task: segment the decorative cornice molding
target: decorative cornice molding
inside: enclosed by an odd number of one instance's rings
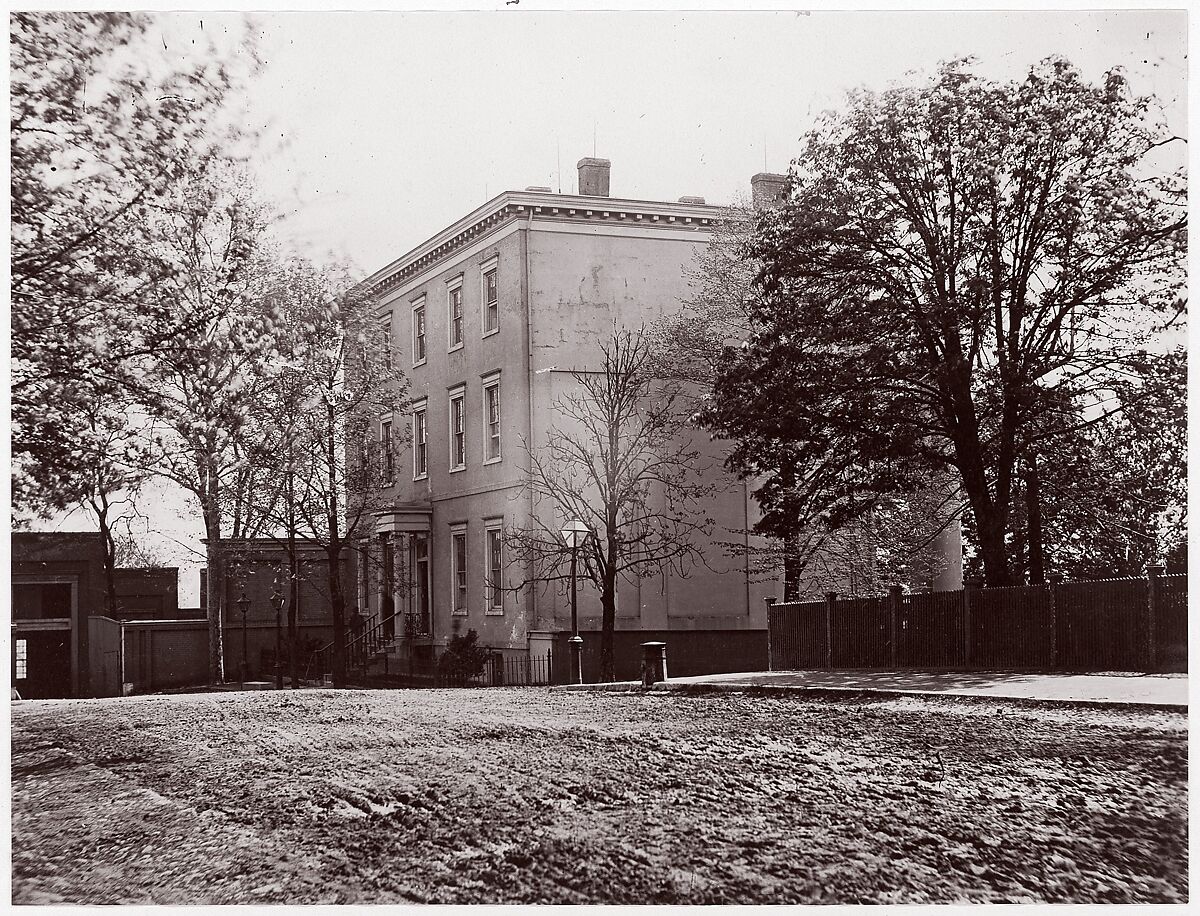
[[[552,220],[582,223],[614,223],[664,229],[705,231],[723,219],[727,208],[714,205],[687,204],[559,194],[543,192],[505,192],[374,274],[364,282],[371,295],[381,296],[404,284],[407,280],[468,244],[517,219],[536,217],[539,221]]]

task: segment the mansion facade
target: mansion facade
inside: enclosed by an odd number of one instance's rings
[[[502,651],[523,651],[570,627],[569,591],[561,584],[528,584],[532,574],[507,555],[504,530],[528,527],[535,508],[526,480],[529,448],[543,447],[555,422],[555,401],[575,390],[574,373],[598,370],[604,345],[617,329],[634,329],[676,312],[690,296],[687,277],[726,210],[690,196],[668,203],[610,197],[610,162],[589,157],[578,163],[580,194],[553,193],[544,187],[502,193],[368,278],[380,334],[388,340],[393,361],[409,378],[411,405],[405,416],[381,415],[376,430],[386,459],[370,533],[354,551],[356,602],[364,617],[381,620],[394,610],[413,644],[442,646],[454,631],[476,630],[481,643]],[[685,577],[664,573],[619,584],[617,630],[760,630],[766,627],[766,598],[782,594],[779,581],[755,581],[747,558],[730,556],[720,543],[745,539],[758,516],[749,485],[722,469],[720,447],[704,443],[714,457],[708,472],[720,484],[707,513],[717,522],[709,544],[698,544],[708,562]],[[600,604],[594,588],[581,578],[579,592],[580,630],[599,630]],[[752,180],[756,204],[770,203],[783,188],[783,176],[761,174]]]

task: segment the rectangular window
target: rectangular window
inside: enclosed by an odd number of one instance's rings
[[[426,410],[424,406],[414,410],[412,425],[414,465],[414,479],[424,478],[427,474],[427,435]]]
[[[389,314],[380,325],[379,334],[380,343],[385,367],[389,370],[393,368],[392,316]]]
[[[466,451],[465,440],[465,392],[461,391],[450,396],[450,470],[456,470],[464,468]]]
[[[499,380],[485,384],[484,391],[485,454],[485,462],[499,461],[501,457],[500,396],[500,387]]]
[[[448,289],[448,306],[449,346],[451,350],[463,345],[463,307],[461,279]]]
[[[451,553],[452,567],[452,613],[457,614],[467,614],[467,533],[465,529],[452,530],[452,549]]]
[[[424,297],[414,305],[412,318],[413,354],[413,364],[418,365],[426,361],[426,343],[425,310]]]
[[[381,424],[380,440],[381,456],[381,471],[385,481],[390,484],[394,475],[394,458],[392,438],[392,420],[383,420]]]
[[[19,638],[15,640],[15,680],[20,680],[27,679],[28,675],[27,666],[27,639]]]
[[[483,273],[483,281],[484,323],[483,332],[485,336],[499,330],[498,303],[498,275],[496,267],[492,267]]]
[[[487,585],[486,607],[487,613],[496,614],[503,614],[502,541],[502,527],[498,525],[492,525],[486,529],[486,568],[485,572]]]

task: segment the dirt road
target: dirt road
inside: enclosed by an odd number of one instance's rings
[[[775,696],[569,693],[530,688],[444,691],[318,691],[207,694],[13,704],[13,903],[459,903],[1176,902],[1186,899],[1186,718],[1176,714],[1077,709],[1033,709],[991,701],[795,699]]]

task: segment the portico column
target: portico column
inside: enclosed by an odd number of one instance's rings
[[[356,564],[356,600],[359,611],[365,619],[370,617],[368,590],[367,569],[369,562],[369,541],[364,539],[358,542],[356,546],[357,551]]]
[[[402,611],[406,614],[412,611],[406,602],[402,604],[407,582],[407,576],[406,572],[410,547],[410,539],[406,533],[398,533],[393,535],[395,546],[392,557],[393,567],[391,571],[392,575],[393,601],[397,614]]]
[[[375,571],[375,591],[377,598],[379,610],[379,622],[382,622],[386,614],[385,602],[386,592],[386,575],[385,564],[387,556],[387,533],[382,533],[377,536],[380,559]]]

